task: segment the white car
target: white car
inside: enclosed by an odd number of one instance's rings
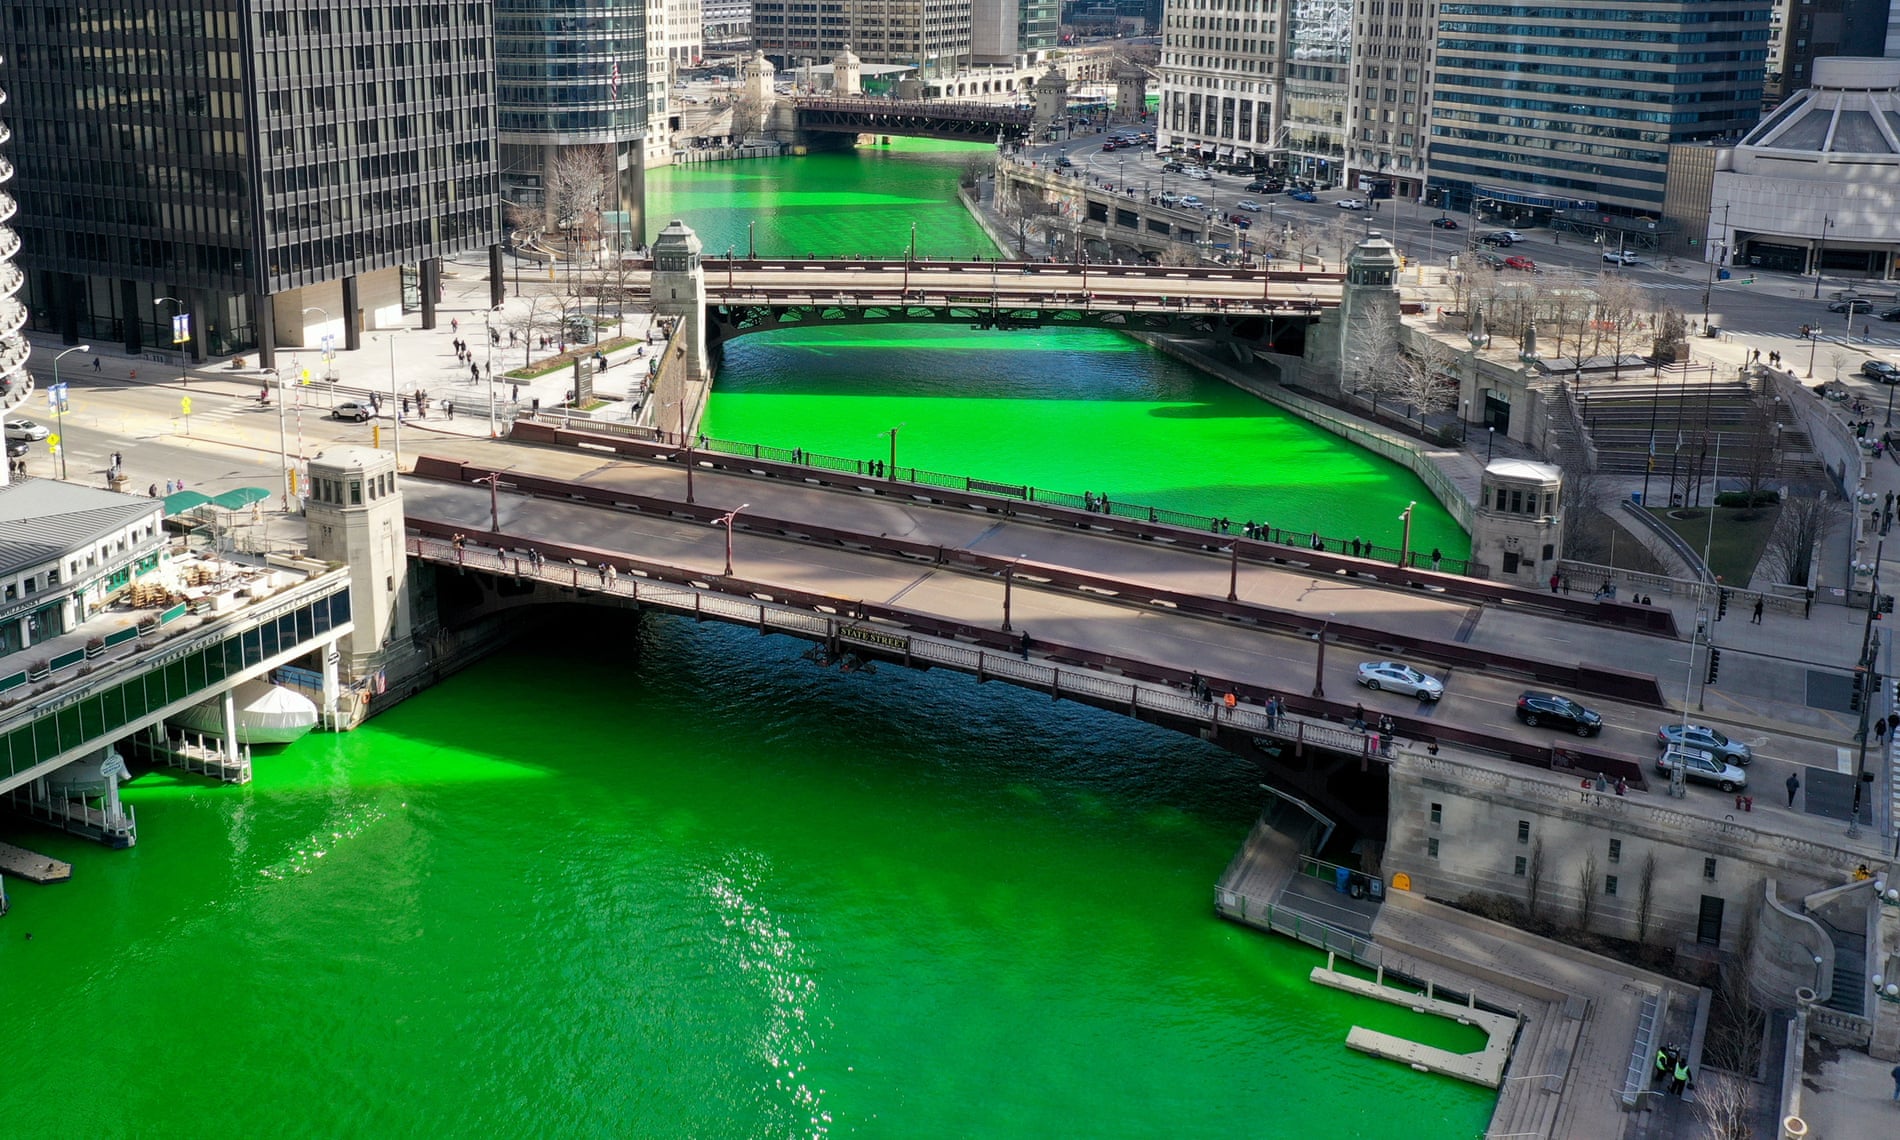
[[[1198,196],[1190,194],[1181,196],[1179,200],[1178,205],[1184,208],[1197,209],[1202,208],[1206,205]]]
[[[1493,231],[1493,235],[1503,238],[1513,243],[1522,242],[1525,240],[1521,234],[1513,229]]]
[[[1183,171],[1183,176],[1190,179],[1201,181],[1212,181],[1212,173],[1203,168],[1189,168]]]
[[[1632,266],[1642,264],[1639,258],[1634,252],[1626,251],[1606,251],[1601,255],[1604,262],[1617,264],[1625,266]]]
[[[51,433],[45,426],[29,419],[21,419],[5,420],[4,436],[8,443],[36,442],[47,439]]]
[[[1337,208],[1352,210],[1362,210],[1366,207],[1366,203],[1362,200],[1351,198],[1346,198],[1336,202]]]
[[[1256,213],[1262,211],[1263,207],[1259,202],[1248,199],[1244,199],[1236,202],[1236,208],[1242,211]]]
[[[1664,751],[1657,761],[1657,769],[1666,774],[1680,766],[1686,780],[1711,784],[1727,794],[1746,789],[1747,777],[1743,769],[1699,749],[1691,748],[1671,748]]]
[[[373,408],[369,403],[355,401],[341,401],[330,412],[331,418],[338,420],[360,422],[368,421],[373,414]]]
[[[1444,694],[1444,686],[1442,681],[1404,663],[1385,661],[1361,663],[1357,668],[1358,681],[1370,690],[1379,691],[1383,690],[1414,696],[1421,700],[1437,702]]]

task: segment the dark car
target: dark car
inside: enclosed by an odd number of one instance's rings
[[[1879,360],[1868,360],[1862,364],[1861,371],[1864,376],[1887,384],[1900,383],[1900,368],[1890,362]]]
[[[1879,319],[1886,321],[1900,321],[1900,307],[1885,310],[1878,314]]]
[[[1499,246],[1508,247],[1514,244],[1516,239],[1506,233],[1498,232],[1484,235],[1481,239],[1485,243]]]
[[[10,441],[5,444],[6,455],[10,458],[24,458],[28,453],[31,447],[25,442],[18,442]]]
[[[1282,183],[1276,180],[1264,179],[1256,179],[1246,184],[1245,191],[1251,193],[1276,193],[1281,191],[1285,188]]]
[[[1830,303],[1828,307],[1831,313],[1866,313],[1871,312],[1873,305],[1872,300],[1865,298],[1844,298]]]
[[[1500,269],[1505,268],[1506,262],[1505,258],[1497,254],[1484,251],[1478,251],[1474,255],[1478,260],[1493,269]]]
[[[1288,196],[1293,200],[1305,203],[1312,203],[1318,200],[1314,194],[1308,191],[1296,189],[1288,192]]]
[[[1442,216],[1437,218],[1431,219],[1430,225],[1437,228],[1452,230],[1458,229],[1459,225],[1457,221],[1447,216]]]
[[[1526,691],[1517,699],[1516,716],[1525,724],[1533,727],[1545,725],[1570,731],[1584,737],[1598,734],[1602,727],[1602,719],[1599,714],[1566,697],[1546,692]]]
[[[1249,229],[1252,223],[1251,219],[1244,214],[1240,213],[1229,214],[1226,220],[1231,225],[1238,229]]]
[[[1185,170],[1185,166],[1182,162],[1176,161],[1170,161],[1162,165],[1161,170],[1165,173],[1181,173]]]
[[[1055,166],[1058,168],[1071,168],[1075,165],[1069,155],[1064,154],[1056,159]]]

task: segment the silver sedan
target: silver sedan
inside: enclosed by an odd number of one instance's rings
[[[1415,696],[1421,700],[1436,701],[1442,697],[1444,690],[1443,682],[1404,663],[1388,662],[1362,662],[1357,668],[1358,682],[1374,691],[1386,691]]]

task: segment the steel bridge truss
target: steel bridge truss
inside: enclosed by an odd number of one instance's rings
[[[924,137],[968,141],[996,141],[999,137],[1014,138],[1028,134],[1034,114],[1028,109],[972,103],[808,98],[796,100],[796,124],[801,130]]]

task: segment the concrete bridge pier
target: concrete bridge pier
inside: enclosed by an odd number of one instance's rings
[[[239,737],[240,729],[235,701],[235,688],[225,688],[220,697],[221,726],[223,730],[221,746],[227,760],[233,763],[241,759],[241,747]]]

